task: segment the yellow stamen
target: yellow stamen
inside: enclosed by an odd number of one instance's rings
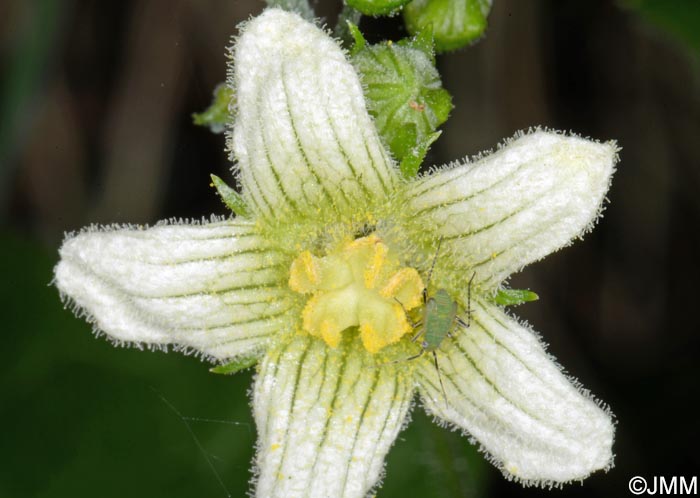
[[[341,338],[341,332],[338,328],[333,326],[332,322],[329,320],[324,320],[321,324],[320,330],[321,334],[321,338],[331,347],[336,348],[340,342]]]
[[[308,251],[303,251],[293,262],[290,269],[289,285],[292,290],[304,294],[314,292],[317,288],[319,281],[319,271],[318,264],[315,260],[314,256]]]
[[[388,247],[381,243],[376,243],[373,248],[374,250],[372,257],[364,272],[364,277],[365,287],[368,289],[373,289],[375,285],[378,276],[382,269],[386,260],[386,255],[388,251]]]
[[[322,339],[331,347],[338,347],[343,331],[358,326],[360,338],[366,350],[374,354],[388,345],[396,342],[412,329],[404,312],[421,304],[423,284],[418,272],[413,268],[401,267],[396,257],[376,234],[340,244],[337,250],[323,257],[316,257],[307,251],[302,252],[291,265],[289,283],[291,289],[302,294],[312,294],[302,311],[302,328],[309,334]]]
[[[393,275],[381,290],[380,295],[386,298],[393,298],[397,300],[407,309],[411,309],[419,305],[422,301],[421,296],[423,289],[423,283],[418,273],[414,268],[406,267],[401,269]]]

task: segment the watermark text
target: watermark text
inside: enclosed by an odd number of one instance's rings
[[[654,476],[649,478],[645,478],[640,476],[635,476],[630,479],[628,485],[630,492],[635,495],[697,495],[697,476],[688,477],[682,476]]]

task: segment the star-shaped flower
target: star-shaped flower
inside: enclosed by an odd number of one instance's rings
[[[89,228],[65,240],[54,278],[62,294],[101,331],[118,343],[183,349],[220,362],[260,358],[252,399],[257,427],[256,494],[262,497],[330,496],[361,497],[378,484],[386,454],[406,421],[416,393],[435,417],[468,433],[506,476],[528,484],[549,485],[581,479],[612,464],[613,425],[610,412],[567,376],[546,352],[535,334],[493,302],[493,296],[510,274],[564,246],[590,228],[600,212],[617,157],[617,146],[539,130],[516,136],[490,155],[438,170],[409,182],[402,178],[381,141],[366,108],[360,79],[335,40],[294,14],[272,9],[245,24],[233,50],[229,84],[236,93],[235,121],[229,139],[248,215],[189,224],[167,222],[151,227]],[[440,294],[456,306],[462,325],[451,319],[449,335],[438,329],[437,366],[431,353],[408,361],[425,347],[424,286],[428,297]]]

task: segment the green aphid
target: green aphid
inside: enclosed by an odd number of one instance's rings
[[[471,320],[471,288],[475,273],[471,277],[468,283],[467,321],[463,320],[458,313],[458,304],[445,289],[439,289],[429,298],[427,294],[432,274],[437,258],[442,240],[440,239],[428,276],[427,282],[423,292],[424,307],[422,317],[420,321],[411,325],[415,328],[419,328],[418,332],[412,339],[412,343],[422,338],[419,344],[421,348],[420,353],[400,361],[408,361],[416,359],[426,353],[432,353],[441,388],[447,405],[447,398],[441,376],[436,352],[447,337],[451,337],[451,332],[456,325],[469,328]]]

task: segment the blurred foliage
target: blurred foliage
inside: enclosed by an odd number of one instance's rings
[[[29,126],[32,115],[30,111],[38,99],[37,94],[41,89],[41,84],[60,20],[59,3],[55,0],[38,0],[27,4],[27,17],[17,29],[13,46],[7,60],[7,64],[2,70],[2,81],[0,85],[0,214],[5,207],[14,161],[11,160],[17,146],[22,141],[18,139]]]
[[[377,497],[475,498],[489,496],[490,479],[498,474],[477,450],[462,434],[438,426],[422,409],[414,409],[411,423],[399,436],[387,459],[387,475]]]
[[[0,368],[0,386],[3,401],[0,411],[0,424],[7,429],[0,440],[0,497],[67,497],[136,498],[209,496],[225,497],[227,492],[238,497],[248,490],[255,435],[247,391],[253,379],[251,370],[231,376],[211,374],[200,360],[178,354],[115,348],[107,340],[91,337],[90,326],[61,306],[57,290],[51,286],[53,259],[36,245],[7,235],[0,237],[0,258],[4,283],[0,288],[0,297],[4,305],[4,359]],[[390,453],[387,478],[379,496],[481,497],[490,468],[462,436],[437,427],[418,409],[413,420]]]
[[[624,0],[623,5],[634,10],[644,18],[670,34],[689,47],[696,55],[700,55],[700,1],[696,0]]]

